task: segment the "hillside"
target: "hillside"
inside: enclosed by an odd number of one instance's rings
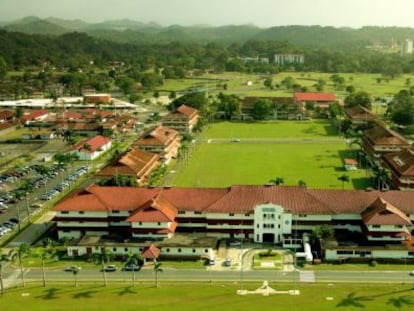
[[[327,48],[333,49],[354,48],[359,48],[370,45],[390,45],[394,43],[400,44],[406,38],[414,39],[414,29],[399,27],[365,27],[358,29],[315,26],[280,26],[268,28],[260,28],[253,25],[232,25],[216,27],[205,25],[186,26],[174,25],[163,27],[155,23],[145,23],[127,19],[113,20],[96,23],[89,23],[79,20],[67,20],[56,18],[41,19],[36,17],[27,17],[10,23],[0,23],[0,27],[7,30],[33,34],[59,35],[75,31],[83,32],[95,37],[121,43],[133,43],[138,44],[147,43],[170,42],[174,41],[203,43],[208,42],[213,42],[225,45],[236,43],[242,44],[248,40],[279,41],[288,41],[300,47]]]

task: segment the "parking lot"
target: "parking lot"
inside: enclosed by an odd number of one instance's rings
[[[0,174],[0,236],[5,236],[10,233],[13,229],[18,230],[19,224],[25,220],[29,220],[34,213],[43,207],[45,203],[59,196],[63,196],[68,192],[73,189],[72,185],[83,175],[87,173],[87,167],[83,165],[79,165],[68,169],[56,164],[51,164],[47,166],[43,164],[36,164],[25,167],[13,169],[6,173]]]

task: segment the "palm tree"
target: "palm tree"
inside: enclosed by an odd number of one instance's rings
[[[7,261],[8,257],[4,254],[3,253],[2,249],[0,247],[0,293],[4,295],[5,289],[3,281],[3,261]]]
[[[18,223],[18,230],[20,233],[21,229],[21,220],[20,209],[19,204],[16,204],[16,208]],[[20,191],[15,191],[13,195],[15,200],[20,201],[23,196],[23,193]]]
[[[380,190],[385,189],[387,185],[387,181],[391,178],[391,174],[389,170],[385,168],[381,167],[374,167],[373,170],[377,184],[377,189]]]
[[[349,182],[350,180],[349,176],[344,174],[340,176],[337,179],[342,182],[342,189],[344,189],[344,186],[345,182]]]
[[[154,268],[153,268],[155,275],[155,287],[158,287],[158,274],[159,272],[163,272],[162,267],[161,269],[162,263],[155,260],[154,263]]]
[[[298,183],[299,186],[306,187],[307,185],[305,181],[303,180],[299,180]]]
[[[284,181],[283,177],[276,177],[273,179],[269,180],[269,184],[270,183],[274,185],[283,185],[284,183]]]
[[[21,185],[20,190],[24,193],[25,199],[25,204],[28,221],[30,223],[31,223],[30,212],[28,200],[28,193],[32,192],[33,191],[33,187],[29,180],[25,179],[27,180],[23,180],[23,184]]]
[[[113,253],[110,250],[103,247],[102,247],[100,253],[96,253],[93,255],[95,259],[95,263],[96,262],[101,264],[101,270],[103,274],[104,286],[107,286],[107,279],[105,266],[105,262],[109,262],[113,257]]]
[[[79,266],[74,266],[72,269],[73,277],[74,275],[75,287],[79,286],[78,285],[77,276],[81,269]]]
[[[136,266],[141,267],[143,263],[143,258],[140,253],[129,253],[125,262],[125,265],[132,265]],[[131,269],[132,275],[132,285],[134,288],[135,284],[135,269],[133,268]]]
[[[54,247],[53,242],[51,239],[45,239],[44,241],[44,245],[42,248],[38,248],[35,255],[41,259],[42,268],[43,286],[44,287],[46,287],[46,283],[45,266],[45,260],[52,257],[55,253],[56,251]]]
[[[9,257],[13,262],[18,261],[20,267],[20,271],[22,283],[23,287],[25,287],[25,283],[23,267],[23,258],[28,255],[30,254],[30,249],[29,244],[25,243],[22,243],[17,247],[9,251]]]

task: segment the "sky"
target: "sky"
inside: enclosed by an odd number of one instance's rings
[[[143,22],[155,22],[164,26],[175,24],[184,25],[195,25],[206,24],[216,26],[234,24],[253,24],[260,27],[266,27],[288,25],[314,25],[359,28],[363,26],[393,26],[414,27],[414,0],[409,0],[0,0],[0,21],[12,21],[26,16],[53,17],[68,19],[81,19],[88,22],[98,22],[109,20],[126,18]]]

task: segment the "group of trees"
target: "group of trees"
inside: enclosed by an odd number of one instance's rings
[[[21,285],[25,288],[26,284],[24,269],[24,262],[26,257],[30,256],[35,257],[40,259],[42,271],[42,283],[43,287],[47,287],[47,280],[45,264],[46,260],[53,258],[57,260],[58,247],[54,241],[46,237],[43,241],[43,246],[32,248],[26,243],[23,243],[6,253],[0,247],[0,294],[4,294],[6,288],[4,282],[4,278],[3,269],[6,262],[16,263],[19,267],[21,281]],[[105,269],[105,265],[111,262],[114,258],[114,254],[109,249],[102,248],[100,252],[92,254],[92,260],[97,264],[101,266],[101,271],[103,275],[104,286],[107,286],[108,283]],[[144,260],[140,253],[131,252],[125,256],[122,261],[127,266],[132,266],[135,268],[131,269],[132,279],[132,286],[135,286],[136,281],[135,272],[141,268],[144,264]],[[155,260],[154,263],[153,268],[155,279],[155,287],[158,287],[158,274],[163,271],[161,262]],[[79,266],[73,266],[72,270],[76,288],[78,285],[77,275],[82,271]]]

